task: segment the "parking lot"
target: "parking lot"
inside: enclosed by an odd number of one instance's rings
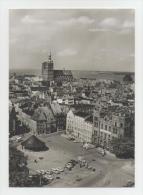
[[[82,144],[80,143],[75,143],[72,141],[70,141],[60,135],[52,135],[48,136],[42,135],[38,137],[45,142],[49,148],[49,151],[39,152],[35,152],[27,150],[22,150],[28,158],[28,166],[30,170],[30,174],[33,174],[41,170],[46,171],[50,170],[54,168],[64,169],[66,163],[72,159],[77,160],[81,157],[83,159],[88,163],[88,167],[80,167],[79,163],[74,166],[71,170],[66,169],[56,176],[54,176],[55,179],[47,186],[52,187],[111,187],[113,186],[120,187],[130,181],[134,181],[134,164],[133,160],[123,160],[115,158],[111,155],[107,155],[103,156],[97,152],[95,148],[87,150],[83,149]],[[21,146],[19,144],[18,148],[21,150]],[[94,172],[92,168],[95,168]],[[119,178],[123,178],[120,181]]]

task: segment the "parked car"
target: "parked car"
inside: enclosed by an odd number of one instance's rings
[[[63,172],[64,170],[64,169],[60,167],[56,169],[58,170],[56,171]]]
[[[70,141],[74,141],[76,139],[72,137],[71,137],[66,138]]]
[[[77,163],[78,165],[78,161],[77,161],[73,159],[72,159],[67,163],[71,163],[74,167]]]
[[[49,170],[48,171],[47,169],[46,174],[51,175],[53,174],[53,171]]]
[[[45,178],[49,181],[55,180],[53,179],[55,178],[51,175],[47,175],[47,174],[42,177]]]
[[[36,170],[36,171],[39,175],[41,172],[40,170]]]
[[[45,170],[40,170],[40,172],[43,176],[46,172]]]
[[[58,170],[53,171],[54,174],[60,174],[60,171]]]
[[[72,141],[75,143],[79,143],[81,141],[76,140]]]
[[[75,180],[77,181],[81,181],[82,179],[83,178],[79,177]]]
[[[91,149],[95,148],[95,146],[89,143],[85,143],[84,145],[83,143],[83,148],[87,149]]]
[[[86,160],[82,159],[84,160],[82,160],[79,162],[81,166],[85,166],[87,164]]]
[[[73,167],[72,163],[67,163],[65,166],[65,168],[72,169],[70,168],[74,168]]]
[[[88,168],[89,170],[93,169],[93,167],[89,166]]]

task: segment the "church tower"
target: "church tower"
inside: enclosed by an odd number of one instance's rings
[[[52,59],[51,52],[50,53],[50,54],[48,58],[48,61],[43,62],[42,65],[42,75],[43,81],[53,81],[54,79],[54,64]]]

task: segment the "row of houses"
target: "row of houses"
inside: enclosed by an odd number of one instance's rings
[[[92,142],[93,134],[93,117],[90,117],[92,116],[85,114],[87,113],[81,112],[79,111],[74,113],[72,110],[70,110],[67,115],[66,124],[66,133],[69,135],[71,135],[78,139],[79,141],[83,142],[87,142],[91,143]]]
[[[131,137],[134,136],[134,117],[133,113],[123,113],[115,111],[117,112],[112,112],[108,113],[94,110],[96,111],[92,114],[94,115],[89,115],[88,113],[82,112],[74,112],[70,110],[67,115],[66,124],[66,131],[67,135],[71,135],[75,137],[77,139],[82,142],[86,142],[101,146],[105,148],[110,150],[110,145],[111,141],[115,138],[127,137]]]
[[[92,143],[96,145],[99,145],[108,149],[110,149],[110,144],[112,139],[116,138],[125,137],[130,137],[134,136],[134,113],[130,112],[128,108],[121,108],[118,106],[114,106],[107,108],[95,110],[92,112],[87,110],[87,113],[85,110],[72,108],[68,111],[67,115],[58,103],[51,104],[47,104],[46,106],[41,106],[37,108],[31,116],[23,111],[22,109],[17,106],[15,115],[13,108],[12,110],[14,117],[17,115],[18,119],[26,126],[29,128],[32,133],[37,134],[48,134],[62,130],[66,130],[66,134],[73,136],[81,142],[85,142]],[[11,117],[13,126],[15,126],[15,121]]]
[[[10,128],[10,132],[15,131],[15,124],[16,118],[29,129],[34,134],[47,134],[52,133],[58,131],[65,130],[66,126],[66,115],[59,105],[55,103],[51,104],[47,104],[46,106],[40,106],[36,109],[34,110],[33,114],[30,115],[29,113],[33,113],[31,112],[26,113],[23,108],[22,110],[19,106],[14,106],[14,104],[12,110],[10,113],[10,119],[11,123]],[[17,109],[14,109],[15,108]]]

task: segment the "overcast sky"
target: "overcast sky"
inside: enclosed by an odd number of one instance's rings
[[[31,10],[24,9],[26,10],[10,10],[9,14],[10,24],[10,68],[27,69],[40,69],[42,62],[48,59],[48,55],[51,49],[54,62],[55,69],[60,69],[85,70],[118,71],[134,71],[134,10],[118,9],[102,9],[82,10],[84,9],[72,10]]]

